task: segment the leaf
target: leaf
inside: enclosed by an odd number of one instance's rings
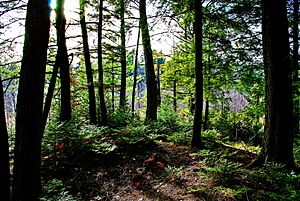
[[[159,168],[164,169],[165,168],[165,164],[164,164],[161,162],[157,162],[156,164]]]

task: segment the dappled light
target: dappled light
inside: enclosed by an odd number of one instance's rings
[[[0,1],[0,172],[1,200],[6,201],[130,201],[199,201],[210,200],[215,201],[300,200],[299,170],[300,156],[299,118],[300,110],[299,75],[299,1],[267,0],[238,0],[234,1],[208,0],[131,0],[19,0],[21,1]]]

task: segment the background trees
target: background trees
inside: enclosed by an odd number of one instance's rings
[[[294,155],[297,161],[299,148],[297,145],[293,154],[293,133],[297,136],[298,130],[291,130],[297,123],[299,101],[298,88],[298,6],[296,1],[289,1],[290,11],[288,15],[283,9],[285,1],[265,1],[262,8],[259,0],[217,1],[157,0],[151,1],[141,0],[133,1],[89,0],[85,1],[57,0],[52,2],[53,11],[50,19],[54,27],[49,30],[49,11],[45,2],[28,1],[25,43],[19,42],[25,32],[21,30],[19,36],[10,37],[10,29],[17,23],[23,24],[21,15],[24,11],[26,2],[6,1],[0,3],[0,45],[0,64],[9,137],[12,150],[16,88],[19,83],[17,111],[14,171],[15,183],[14,191],[20,196],[17,200],[30,194],[33,200],[37,199],[39,185],[41,142],[43,161],[55,169],[58,167],[65,168],[60,159],[78,154],[94,153],[101,154],[109,152],[125,143],[133,144],[159,140],[203,148],[217,141],[234,146],[240,142],[265,148],[261,153],[267,161],[275,161],[283,163],[290,168],[294,168]],[[290,30],[293,38],[293,52],[289,51],[287,17],[293,26]],[[15,55],[14,50],[24,44],[23,61],[20,67],[20,55]],[[50,30],[50,43],[46,46],[47,38]],[[49,90],[44,101],[44,88]],[[289,59],[290,53],[293,57],[292,68]],[[291,83],[294,87],[294,96],[291,95]],[[32,174],[35,181],[27,181]],[[100,96],[95,96],[94,85]],[[0,160],[6,165],[8,161],[4,158]],[[35,35],[43,29],[38,39]],[[294,106],[294,118],[290,115]],[[87,120],[95,125],[86,125]],[[41,139],[45,129],[45,140]],[[56,79],[59,71],[61,79]],[[131,104],[131,112],[126,108]],[[263,35],[260,29],[263,24]],[[20,17],[15,20],[14,15]],[[131,97],[126,95],[132,93]]]
[[[0,150],[1,148],[0,155],[0,170],[1,174],[0,175],[0,185],[2,189],[1,191],[3,196],[3,199],[8,200],[10,200],[10,175],[9,154],[8,135],[7,131],[5,113],[4,99],[3,94],[3,89],[1,75],[0,78]]]

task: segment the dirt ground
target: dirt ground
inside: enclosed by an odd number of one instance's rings
[[[144,201],[162,200],[163,201],[191,201],[214,200],[235,200],[232,194],[212,188],[216,182],[214,178],[210,178],[206,175],[202,175],[199,170],[202,169],[201,156],[194,154],[197,151],[185,146],[177,146],[168,142],[154,141],[148,142],[140,142],[133,144],[119,144],[115,150],[106,154],[102,154],[91,151],[76,151],[71,154],[67,154],[67,158],[58,158],[55,165],[50,164],[44,168],[43,177],[45,181],[54,178],[61,179],[69,192],[74,195],[80,196],[82,200],[127,201],[131,200]],[[246,153],[242,160],[247,160],[242,162],[247,163],[255,157]],[[220,146],[219,149],[224,149]]]

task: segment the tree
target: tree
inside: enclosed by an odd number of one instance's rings
[[[102,55],[102,34],[103,8],[103,0],[100,0],[99,11],[98,31],[98,68],[99,86],[99,95],[100,105],[101,117],[101,121],[102,123],[106,123],[107,119],[107,111],[105,103],[104,88],[103,74]]]
[[[80,21],[82,33],[83,45],[84,54],[86,70],[88,88],[89,100],[89,108],[90,122],[91,124],[95,124],[97,120],[96,115],[96,104],[94,86],[93,75],[89,49],[88,38],[86,23],[85,16],[85,10],[86,0],[80,0]]]
[[[9,155],[8,134],[6,125],[5,114],[4,98],[2,82],[1,75],[0,78],[0,185],[2,190],[1,191],[1,196],[3,200],[10,200],[10,174]]]
[[[125,24],[125,4],[124,0],[119,0],[120,12],[121,26],[120,30],[121,38],[121,47],[120,45],[121,51],[121,82],[120,99],[120,107],[124,107],[126,103],[126,46],[125,48],[126,43]]]
[[[70,79],[69,64],[66,43],[65,28],[66,24],[66,20],[64,14],[64,0],[56,0],[56,6],[57,4],[56,13],[56,24],[57,34],[58,56],[58,64],[60,68],[61,90],[61,104],[60,117],[60,121],[69,121],[71,118],[71,100],[70,83]]]
[[[265,161],[275,161],[285,164],[287,168],[294,168],[293,151],[293,111],[292,88],[292,68],[289,53],[289,41],[288,26],[286,6],[286,1],[282,0],[262,0],[263,12],[262,30],[263,34],[263,47],[265,79],[265,130],[266,140],[263,153]]]
[[[195,29],[195,60],[196,88],[196,98],[194,119],[193,130],[192,142],[191,143],[192,147],[203,148],[203,146],[201,138],[202,116],[203,104],[203,69],[202,56],[203,58],[202,51],[202,39],[203,41],[202,32],[202,26],[203,28],[202,19],[202,7],[201,0],[195,0],[195,25],[194,23]]]
[[[147,102],[146,117],[146,121],[152,121],[157,119],[157,86],[155,78],[154,66],[153,57],[150,38],[147,20],[146,7],[146,0],[140,0],[139,6],[140,16],[140,25],[142,36],[142,41],[144,49],[145,61],[146,76],[147,90]]]
[[[132,99],[132,114],[134,114],[135,106],[135,101],[136,89],[137,81],[138,65],[138,53],[139,49],[140,35],[140,26],[138,29],[138,34],[136,48],[135,56],[134,69],[134,77],[133,82]]]
[[[50,11],[48,3],[48,0],[28,0],[25,30],[25,38],[23,50],[23,56],[20,75],[19,86],[17,101],[16,129],[15,152],[14,157],[14,175],[13,200],[18,201],[35,201],[39,200],[39,195],[41,191],[41,160],[40,156],[41,152],[41,142],[43,133],[41,128],[45,75],[50,24]]]
[[[299,95],[300,97],[299,90],[299,77],[298,79],[299,73],[298,74],[299,67],[299,63],[298,65],[299,57],[299,1],[297,0],[293,0],[293,26],[292,30],[293,34],[293,49],[292,58],[293,72],[294,92],[294,133],[296,136],[299,132],[299,118],[300,106]]]

